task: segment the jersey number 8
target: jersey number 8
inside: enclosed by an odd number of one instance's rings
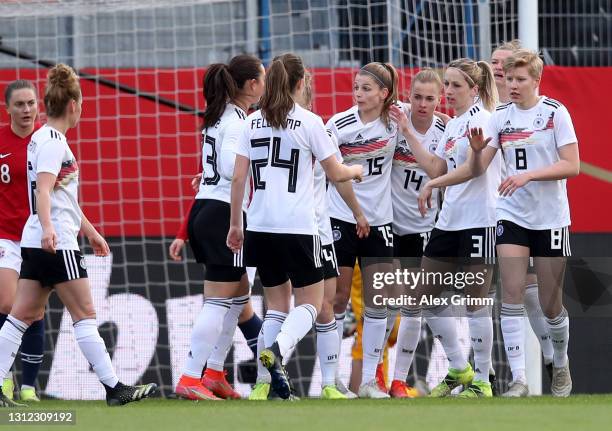
[[[10,173],[9,165],[7,164],[2,164],[0,167],[0,181],[5,184],[9,184],[11,180]]]

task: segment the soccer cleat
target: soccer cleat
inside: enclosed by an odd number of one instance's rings
[[[509,383],[509,389],[500,396],[505,397],[527,397],[529,394],[529,390],[527,385],[523,380],[518,380]]]
[[[471,385],[464,389],[458,396],[460,398],[488,398],[493,397],[492,389],[490,382],[474,380]]]
[[[336,377],[335,385],[338,390],[348,398],[346,399],[354,399],[358,398],[358,396],[347,388],[339,377]]]
[[[383,363],[379,363],[377,366],[376,373],[376,382],[380,390],[384,392],[388,392],[388,390],[384,373],[384,368]]]
[[[157,385],[153,383],[142,385],[131,386],[118,383],[115,387],[107,391],[106,401],[108,406],[118,406],[141,400],[152,396],[157,390]]]
[[[216,396],[207,388],[203,385],[200,379],[183,375],[182,375],[175,389],[176,395],[182,398],[193,400],[208,400],[215,401],[221,399]]]
[[[0,389],[0,408],[12,408],[23,407],[27,407],[25,404],[21,404],[17,403],[11,399],[9,399]],[[1,387],[0,387],[1,390],[3,388]]]
[[[393,398],[415,398],[420,396],[418,390],[410,386],[405,382],[398,380],[393,380],[391,386],[391,390],[390,388],[389,395]]]
[[[563,367],[553,367],[552,379],[551,388],[551,392],[553,397],[567,397],[570,395],[572,388],[572,383],[570,371],[569,362]]]
[[[361,385],[358,392],[359,398],[381,399],[390,398],[389,394],[385,391],[381,391],[375,379],[371,380],[371,381]]]
[[[252,389],[251,393],[249,395],[248,399],[252,401],[263,401],[267,400],[270,390],[270,382],[260,382],[255,384]]]
[[[474,376],[474,372],[469,362],[464,370],[459,370],[451,368],[450,367],[447,375],[440,384],[437,385],[431,392],[429,396],[434,398],[441,397],[445,397],[451,394],[452,390],[457,387],[462,385],[466,389],[471,383]]]
[[[319,398],[324,399],[330,400],[339,399],[348,399],[346,395],[339,391],[336,386],[332,385],[328,385],[322,388],[321,397]]]
[[[201,380],[202,385],[211,391],[216,396],[223,399],[239,399],[241,398],[240,394],[236,392],[226,379],[226,371],[218,371],[207,368]]]
[[[40,402],[40,400],[36,393],[35,389],[30,387],[26,388],[22,388],[20,391],[20,400],[26,402]]]
[[[12,373],[10,373],[11,377],[8,377],[3,380],[2,385],[2,392],[9,400],[13,400],[14,398],[14,381],[13,383]]]
[[[271,376],[271,386],[278,395],[283,399],[289,399],[291,395],[291,388],[287,374],[282,364],[282,358],[279,352],[278,344],[275,342],[271,348],[261,351],[259,359],[264,367],[267,368]]]

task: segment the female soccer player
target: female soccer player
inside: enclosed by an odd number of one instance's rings
[[[572,385],[567,353],[569,337],[569,317],[562,303],[562,286],[567,256],[571,254],[569,236],[570,215],[566,189],[566,179],[578,175],[580,162],[577,140],[569,113],[560,102],[537,94],[543,71],[543,62],[535,52],[521,49],[508,58],[504,64],[507,85],[512,102],[498,107],[485,130],[472,128],[470,142],[474,155],[471,161],[472,172],[477,175],[484,171],[497,154],[497,149],[502,148],[508,177],[499,186],[500,197],[497,204],[497,250],[499,254],[503,296],[501,323],[505,346],[513,377],[507,396],[526,396],[528,392],[525,376],[524,335],[524,283],[529,257],[533,256],[538,280],[540,304],[547,320],[554,351],[551,391],[554,397],[567,397],[571,393]]]
[[[417,160],[416,154],[421,158],[431,157],[441,139],[445,129],[445,123],[434,113],[441,100],[443,84],[438,74],[432,69],[425,68],[412,78],[409,101],[411,107],[405,129],[406,135],[398,135],[398,143],[395,150],[391,175],[391,190],[393,205],[394,254],[396,258],[410,259],[401,261],[411,269],[420,268],[420,260],[434,225],[437,212],[437,191],[432,198],[432,209],[425,217],[421,217],[418,205],[419,192],[430,180],[427,171],[422,168]],[[394,379],[391,384],[390,395],[395,398],[416,397],[418,392],[406,384],[408,374],[421,333],[421,307],[401,307],[401,317],[398,335]],[[414,292],[408,289],[405,294]],[[391,117],[395,118],[392,110]]]
[[[30,81],[18,80],[7,85],[4,93],[10,124],[0,129],[0,218],[1,222],[0,227],[0,327],[4,324],[13,304],[17,288],[21,261],[20,241],[23,228],[29,215],[29,206],[27,188],[27,147],[33,132],[40,127],[37,123],[38,105],[36,89]],[[29,327],[24,335],[21,350],[23,381],[19,395],[20,401],[39,401],[34,388],[36,378],[43,358],[44,342],[44,312]],[[11,371],[1,384],[6,398],[13,399],[14,385]]]
[[[336,187],[330,185],[328,192],[330,205],[329,211],[340,272],[334,306],[338,331],[342,335],[344,315],[349,298],[353,271],[356,258],[360,259],[364,280],[370,280],[375,267],[380,266],[361,258],[393,259],[393,235],[391,223],[393,219],[390,181],[392,161],[396,142],[397,127],[389,119],[389,109],[397,98],[397,72],[390,64],[370,63],[360,69],[355,78],[354,95],[357,105],[344,112],[336,114],[328,121],[327,126],[336,138],[345,163],[351,166],[364,166],[364,181],[354,186],[357,199],[371,228],[368,236],[359,237],[352,212],[341,197]],[[359,396],[369,398],[389,398],[384,388],[378,387],[375,378],[387,328],[387,307],[374,306],[372,300],[366,300],[363,340],[363,368]],[[364,286],[364,294],[372,296],[371,287]],[[394,322],[394,316],[388,320]]]
[[[258,102],[263,92],[265,71],[259,59],[249,55],[240,55],[233,58],[228,65],[219,63],[209,66],[204,81],[204,94],[207,104],[202,134],[202,159],[203,173],[195,202],[190,212],[188,227],[189,241],[197,262],[205,265],[204,304],[193,326],[190,351],[175,392],[182,397],[195,400],[199,399],[240,398],[226,380],[223,371],[223,365],[237,325],[239,316],[249,298],[249,284],[241,253],[234,255],[225,245],[229,225],[231,180],[234,167],[236,143],[251,105]],[[242,196],[242,212],[246,211],[248,196],[248,192]],[[202,373],[206,364],[207,369],[203,378]]]
[[[500,160],[498,156],[482,177],[472,179],[470,165],[467,161],[469,155],[468,128],[474,125],[482,126],[486,124],[497,101],[497,93],[491,68],[486,62],[476,62],[470,59],[460,59],[451,62],[446,69],[444,81],[447,104],[454,109],[456,116],[448,124],[434,155],[423,153],[416,157],[419,163],[432,179],[422,189],[419,196],[419,206],[422,214],[427,215],[427,207],[431,207],[432,189],[446,187],[445,199],[437,221],[425,250],[422,265],[425,274],[450,273],[457,274],[459,262],[464,267],[462,272],[482,277],[483,282],[466,284],[465,288],[470,297],[485,298],[491,282],[494,242],[496,189],[500,182]],[[493,339],[491,307],[471,304],[467,308],[476,371],[475,375],[460,347],[451,307],[444,305],[424,304],[423,313],[433,333],[441,342],[450,363],[448,375],[430,394],[434,397],[447,396],[457,386],[464,385],[463,397],[491,397],[492,393],[489,377]],[[421,283],[417,296],[421,298],[439,293],[444,288],[438,283]],[[401,110],[394,110],[403,129],[407,129],[407,120]]]
[[[319,160],[328,177],[333,181],[344,181],[361,178],[361,167],[345,167],[336,160],[334,148],[320,118],[297,104],[303,97],[305,70],[301,59],[293,54],[285,54],[274,59],[267,75],[264,94],[260,104],[261,110],[250,115],[237,145],[236,160],[231,193],[231,223],[226,243],[237,256],[241,251],[244,237],[245,261],[247,265],[257,267],[264,291],[269,313],[286,314],[290,298],[287,294],[290,285],[294,288],[296,306],[288,315],[275,334],[264,320],[264,334],[267,348],[260,353],[260,361],[271,372],[271,386],[281,398],[288,399],[291,394],[288,378],[282,364],[282,357],[292,350],[315,323],[323,298],[323,274],[315,214],[313,182],[313,157]],[[245,238],[240,208],[249,169],[253,178],[254,192],[247,216],[247,229]]]
[[[544,364],[550,379],[552,382],[552,364],[554,351],[551,340],[547,322],[539,302],[537,277],[533,265],[533,259],[531,256],[525,283],[524,303],[526,312],[529,319],[530,325],[538,339],[542,352]],[[493,52],[491,58],[491,62],[500,99],[500,104],[505,104],[511,102],[509,91],[506,82],[504,71],[504,61],[516,51],[521,48],[521,41],[516,39],[509,42],[505,42],[498,46]],[[502,173],[504,170],[502,166]]]
[[[80,252],[77,239],[80,230],[87,237],[96,255],[105,256],[109,254],[108,244],[85,217],[78,204],[78,166],[64,136],[67,130],[76,126],[81,116],[82,96],[78,77],[69,66],[60,64],[49,70],[44,100],[48,120],[47,124],[34,133],[28,147],[28,181],[31,186],[29,192],[31,213],[26,223],[21,240],[23,262],[15,301],[5,325],[0,329],[0,376],[4,377],[10,368],[21,343],[23,334],[33,322],[42,315],[49,296],[53,289],[71,314],[76,340],[82,352],[105,388],[107,404],[111,406],[124,404],[146,398],[155,392],[157,386],[153,383],[140,386],[128,386],[119,382],[104,343],[98,332],[95,313],[84,258]]]

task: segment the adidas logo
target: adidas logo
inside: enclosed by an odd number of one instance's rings
[[[505,126],[511,125],[511,124],[510,120],[507,120],[505,124]]]
[[[362,139],[360,140],[364,139],[363,138],[361,134],[358,134],[355,139],[358,140]]]

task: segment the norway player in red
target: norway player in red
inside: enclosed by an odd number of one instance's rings
[[[543,71],[543,62],[536,53],[528,50],[518,50],[503,63],[511,102],[497,108],[484,131],[480,128],[471,130],[470,144],[474,155],[470,162],[473,174],[483,173],[500,148],[503,152],[508,177],[500,185],[496,212],[497,226],[497,252],[500,259],[502,294],[501,324],[504,342],[513,377],[507,396],[526,396],[528,392],[525,375],[524,336],[524,282],[530,256],[533,256],[537,275],[540,304],[546,317],[553,348],[553,368],[551,390],[553,396],[566,397],[571,393],[572,385],[568,360],[569,316],[562,302],[562,290],[566,259],[571,254],[569,236],[570,214],[566,188],[566,179],[578,175],[580,165],[577,139],[568,110],[559,101],[537,94]]]
[[[5,102],[11,123],[0,129],[0,221],[0,295],[0,328],[4,323],[14,302],[21,263],[20,241],[23,227],[29,215],[29,208],[27,184],[27,148],[31,135],[41,126],[37,123],[38,107],[37,93],[33,83],[25,80],[16,80],[8,85],[5,90]],[[21,352],[23,381],[19,394],[22,401],[39,401],[34,386],[43,357],[44,341],[44,316],[42,313],[24,334]],[[10,372],[2,382],[2,391],[7,398],[12,400],[14,391],[13,374]]]

